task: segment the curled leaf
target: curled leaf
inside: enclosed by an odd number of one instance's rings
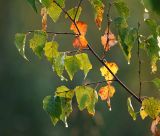
[[[157,118],[152,121],[151,128],[150,128],[153,135],[156,136],[160,136],[160,131],[157,126],[158,125],[160,121],[160,117],[158,116]]]
[[[127,101],[128,111],[131,116],[133,119],[134,120],[136,120],[136,114],[133,107],[131,102],[131,98],[129,97]]]
[[[45,7],[41,9],[42,23],[42,30],[45,31],[47,30],[47,11],[46,7]]]

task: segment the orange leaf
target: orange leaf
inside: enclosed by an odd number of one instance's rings
[[[80,48],[81,49],[86,48],[88,43],[85,37],[81,35],[81,36],[76,37],[73,42],[73,46],[76,48]]]
[[[97,13],[95,19],[96,24],[99,29],[101,29],[101,25],[103,18],[104,9],[104,5],[101,6],[103,7],[97,7],[96,11],[97,9]]]
[[[154,136],[160,136],[160,131],[158,129],[157,125],[158,125],[160,121],[160,117],[159,116],[154,120],[152,122],[151,127],[151,131]]]
[[[101,37],[101,42],[104,47],[104,48],[106,51],[110,50],[110,48],[116,44],[117,44],[117,42],[116,38],[112,32],[107,28],[104,35],[102,36]]]
[[[41,9],[42,23],[42,30],[45,31],[46,31],[47,27],[47,9],[45,7]]]
[[[101,100],[107,100],[109,98],[113,97],[113,96],[115,92],[115,88],[109,84],[107,86],[100,88],[99,93],[98,93],[101,98]]]
[[[81,21],[77,21],[76,24],[81,34],[81,35],[85,36],[85,35],[87,31],[87,26],[88,28],[87,24]],[[74,33],[78,34],[78,31],[74,23],[72,23],[70,28]]]

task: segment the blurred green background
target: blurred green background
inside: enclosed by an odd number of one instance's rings
[[[116,93],[112,100],[112,111],[110,112],[107,107],[105,102],[99,102],[96,106],[96,115],[92,118],[86,111],[80,112],[77,107],[77,103],[73,100],[73,112],[68,120],[69,128],[65,128],[64,123],[58,123],[54,128],[49,117],[42,108],[42,101],[45,96],[52,94],[57,87],[63,84],[73,89],[77,85],[82,84],[83,80],[82,72],[78,72],[72,82],[61,82],[60,80],[52,70],[50,65],[44,58],[40,61],[27,46],[26,52],[28,59],[29,57],[30,62],[25,61],[19,54],[14,44],[14,34],[17,32],[25,32],[29,30],[34,30],[41,29],[41,19],[40,15],[35,13],[29,5],[26,0],[6,0],[8,1],[0,0],[0,6],[1,11],[0,14],[0,74],[0,136],[77,136],[100,136],[104,135],[111,136],[151,136],[150,129],[151,120],[147,119],[143,121],[138,117],[137,121],[133,121],[128,113],[126,103],[128,95],[120,85],[114,84],[116,88]],[[117,44],[107,55],[106,59],[110,61],[114,61],[118,64],[119,68],[118,76],[136,93],[138,93],[138,70],[137,51],[136,44],[133,50],[132,60],[130,65],[128,65],[121,50]],[[106,20],[105,18],[100,32],[94,24],[94,16],[92,12],[92,9],[88,2],[83,2],[83,10],[81,20],[85,21],[89,25],[88,28],[87,37],[96,51],[101,54],[103,51],[100,41],[100,37],[104,32],[106,25]],[[139,2],[139,0],[126,0],[127,3],[131,11],[131,16],[129,20],[130,25],[135,26],[137,25],[137,21],[141,21],[141,32],[146,34],[150,32],[143,24],[143,7]],[[100,64],[90,53],[90,58],[93,65],[93,70],[88,74],[87,82],[92,82],[103,79],[100,75]],[[53,31],[69,31],[70,21],[63,19],[64,15],[62,15],[59,21],[55,24],[49,19],[48,30]],[[158,75],[150,75],[150,69],[149,60],[144,52],[142,50],[142,58],[143,62],[142,67],[142,76],[143,80],[150,80]],[[69,50],[73,50],[72,41],[73,37],[69,36],[57,36],[56,39],[59,42],[61,51]],[[160,99],[160,94],[152,84],[143,84],[143,96],[155,96]],[[73,0],[67,0],[67,7],[68,9],[76,4],[77,1]],[[137,111],[139,110],[140,106],[135,100],[133,103]],[[115,9],[112,9],[113,16],[115,16]],[[115,33],[114,25],[112,25],[112,31]]]

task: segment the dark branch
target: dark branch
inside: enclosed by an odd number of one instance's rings
[[[86,86],[98,84],[107,83],[109,81],[118,81],[116,80],[106,80],[108,81],[104,80],[103,81],[93,82],[85,84],[83,85]]]
[[[78,4],[76,12],[74,18],[74,23],[76,20],[77,14],[81,4],[83,0],[80,0],[79,4]]]

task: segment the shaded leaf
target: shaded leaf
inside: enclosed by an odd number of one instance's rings
[[[80,63],[78,59],[74,56],[66,56],[65,61],[65,68],[70,78],[70,80],[72,80],[74,75],[80,68]]]
[[[77,54],[76,57],[78,59],[80,63],[80,69],[84,71],[85,79],[88,73],[92,68],[92,65],[89,59],[87,54],[85,53],[80,53],[82,54]]]
[[[95,11],[95,21],[98,28],[101,29],[101,24],[103,19],[104,7],[105,7],[102,1],[103,0],[89,0],[89,1],[94,9]]]
[[[101,67],[100,69],[102,77],[103,75],[107,81],[109,82],[107,83],[111,83],[113,81],[108,81],[109,80],[113,80],[114,77],[112,75],[105,66]],[[118,67],[116,63],[111,62],[107,62],[105,63],[108,67],[113,73],[114,74],[116,74],[118,70]]]
[[[31,5],[35,12],[37,12],[36,1],[37,0],[27,0],[30,5]]]
[[[26,34],[22,33],[17,33],[15,36],[15,44],[19,52],[23,57],[24,59],[28,60],[26,56],[25,55],[25,48],[26,38]]]
[[[159,91],[160,89],[160,79],[158,78],[153,79],[152,81]]]
[[[92,88],[85,86],[79,86],[74,89],[76,95],[77,103],[78,101],[78,106],[81,111],[85,109],[86,108],[88,110],[89,114],[94,115],[95,113],[95,105],[98,101],[98,96],[96,91]]]
[[[77,21],[78,21],[81,14],[82,9],[83,8],[79,7],[77,12],[77,7],[73,8],[72,8],[69,10],[67,12],[74,21],[74,17],[76,22]],[[65,14],[65,18],[68,18],[67,14],[66,16]],[[75,14],[76,15],[76,19],[75,16]],[[78,14],[76,14],[76,13],[77,13]]]
[[[157,126],[158,125],[160,121],[160,117],[158,116],[157,118],[152,121],[151,127],[151,131],[154,136],[160,136],[160,131]]]
[[[38,30],[36,31],[34,31],[34,35],[32,39],[30,41],[30,47],[37,56],[40,57],[42,56],[43,50],[44,47],[47,39],[47,35],[46,32]]]
[[[134,120],[136,120],[136,114],[133,107],[131,102],[131,98],[129,97],[127,100],[128,111],[131,116],[133,119]]]

